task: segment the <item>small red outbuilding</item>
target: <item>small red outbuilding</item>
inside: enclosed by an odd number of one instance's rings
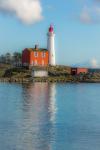
[[[88,73],[88,68],[71,68],[71,75],[79,75],[80,73],[84,73],[84,74]]]

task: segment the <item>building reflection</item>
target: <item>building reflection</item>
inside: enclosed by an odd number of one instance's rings
[[[56,115],[57,111],[56,100],[55,95],[56,97],[56,86],[55,84],[41,83],[34,83],[34,84],[26,86],[23,86],[23,93],[22,118],[22,133],[21,137],[23,137],[21,140],[25,147],[25,150],[27,149],[32,150],[52,150],[55,140],[55,133]]]

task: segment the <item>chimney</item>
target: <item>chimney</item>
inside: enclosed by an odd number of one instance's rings
[[[38,45],[35,45],[35,50],[38,50]]]

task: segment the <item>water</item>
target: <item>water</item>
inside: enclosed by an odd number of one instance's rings
[[[30,85],[12,84],[1,83],[0,86],[0,150],[100,150],[100,84],[57,84],[39,83],[35,83]]]

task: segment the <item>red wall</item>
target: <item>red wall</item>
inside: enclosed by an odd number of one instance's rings
[[[81,73],[86,73],[84,74],[88,73],[88,69],[86,68],[71,68],[71,74],[73,75],[77,75]]]
[[[22,63],[28,63],[30,65],[34,64],[37,60],[37,65],[39,66],[43,65],[42,63],[44,62],[44,67],[45,65],[46,67],[49,63],[49,52],[47,51],[41,51],[37,50],[37,51],[32,51],[31,49],[31,51],[27,49],[25,49],[22,53]],[[45,53],[45,57],[42,57],[42,53],[44,52]],[[36,52],[37,52],[37,55],[39,56],[35,57],[34,53]]]
[[[77,74],[83,73],[87,74],[85,73],[88,73],[88,69],[86,68],[77,68]]]
[[[25,63],[30,63],[30,51],[26,49],[22,52],[22,64]]]

